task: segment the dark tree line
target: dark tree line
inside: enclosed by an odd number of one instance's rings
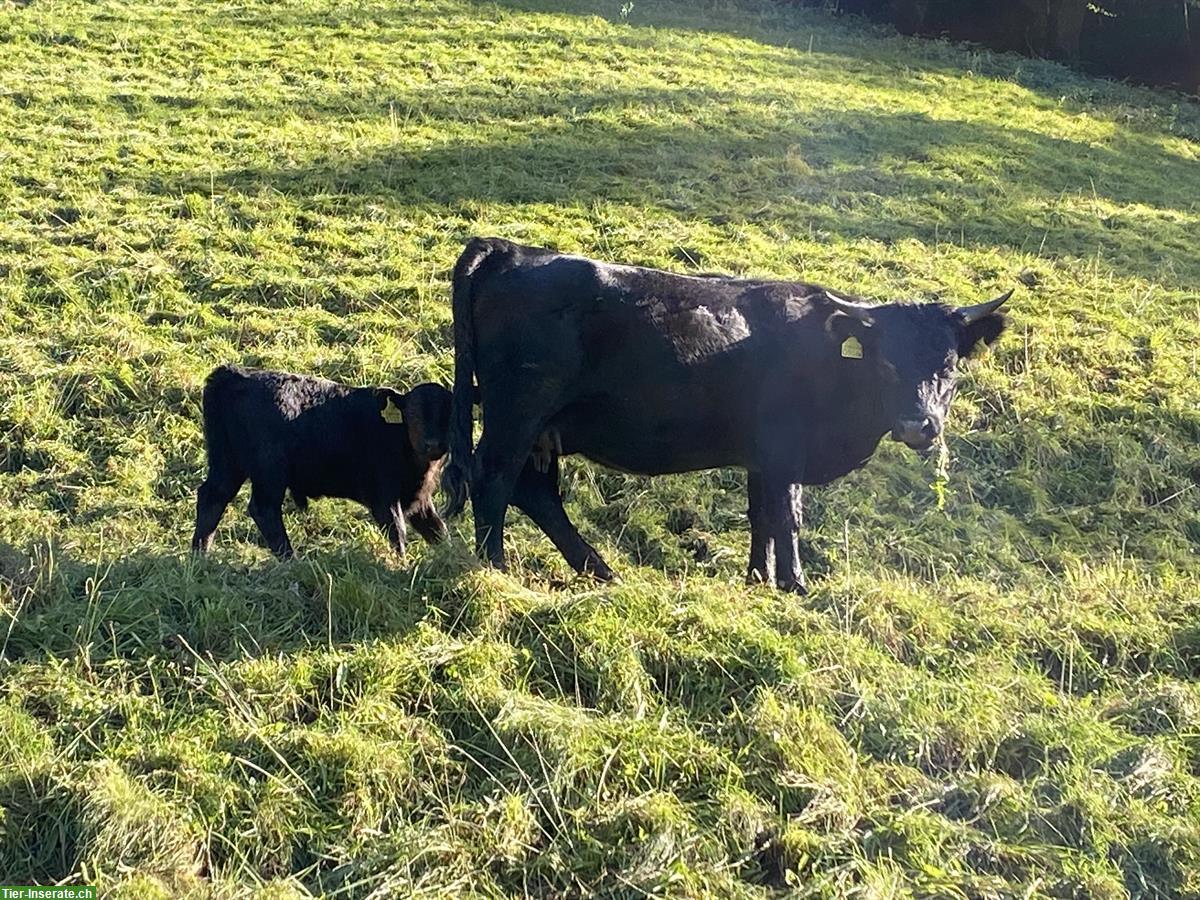
[[[1174,85],[1193,92],[1200,91],[1200,0],[791,0],[803,5],[823,6],[892,23],[903,33],[945,37],[975,42],[997,49],[1062,60],[1094,73],[1161,85]]]

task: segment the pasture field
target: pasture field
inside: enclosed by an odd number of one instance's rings
[[[1050,64],[901,38],[858,22],[766,4],[606,0],[181,2],[33,0],[0,5],[0,884],[94,883],[106,897],[736,897],[1179,898],[1200,896],[1200,111],[1181,96],[1095,81]],[[478,568],[467,549],[468,515],[450,544],[396,561],[362,509],[330,500],[287,518],[301,558],[280,565],[258,543],[241,495],[205,561],[185,554],[202,463],[199,387],[212,366],[230,360],[400,386],[452,376],[448,274],[464,240],[490,234],[626,262],[812,280],[864,296],[977,302],[1017,284],[1011,333],[967,372],[953,412],[945,467],[886,442],[866,469],[807,496],[808,598],[742,586],[748,546],[743,475],[725,471],[647,481],[568,461],[569,511],[625,579],[612,587],[575,579],[547,541],[514,512],[508,576]]]

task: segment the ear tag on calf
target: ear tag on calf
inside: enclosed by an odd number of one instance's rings
[[[849,336],[841,345],[841,357],[849,359],[863,359],[863,347],[859,340],[854,336]]]
[[[388,397],[385,405],[380,413],[382,419],[389,424],[399,424],[403,422],[403,418],[401,410],[395,405],[392,398]]]

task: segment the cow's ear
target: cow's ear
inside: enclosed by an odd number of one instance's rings
[[[389,388],[378,388],[375,393],[381,419],[390,424],[402,424],[404,420],[404,409],[407,396]]]
[[[981,345],[988,346],[995,342],[1001,335],[1008,324],[1006,316],[1000,313],[993,313],[969,324],[960,326],[958,356],[963,357],[968,357]]]
[[[842,358],[854,360],[863,358],[870,324],[851,316],[835,312],[826,319],[825,330],[830,340],[837,348]]]

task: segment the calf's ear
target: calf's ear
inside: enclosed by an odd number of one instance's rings
[[[402,424],[404,420],[403,412],[407,396],[389,388],[378,388],[376,392],[376,398],[381,418],[389,424]]]
[[[995,342],[1007,327],[1007,318],[1003,314],[994,313],[960,327],[958,356],[963,357],[968,357],[981,345],[987,346]]]

